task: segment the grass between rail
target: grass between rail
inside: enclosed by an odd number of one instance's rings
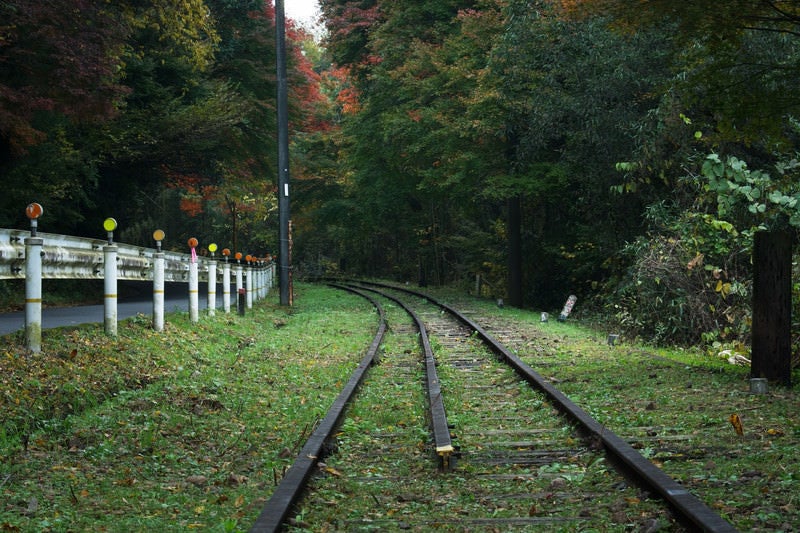
[[[363,299],[327,287],[297,284],[295,306],[290,310],[264,300],[244,316],[218,314],[191,325],[186,314],[169,315],[165,333],[154,333],[146,316],[121,323],[117,339],[106,338],[100,325],[46,331],[42,354],[26,354],[20,335],[6,336],[0,364],[0,531],[187,531],[246,531],[315,425],[325,413],[365,351],[376,327],[375,313]],[[701,354],[682,350],[656,350],[624,341],[608,347],[605,332],[595,332],[572,322],[539,324],[539,313],[502,308],[450,292],[438,295],[455,306],[468,306],[491,319],[496,329],[514,329],[512,349],[616,433],[629,438],[668,473],[692,489],[741,530],[779,531],[800,529],[800,464],[797,452],[800,441],[798,389],[772,389],[768,395],[749,395],[745,370]],[[744,434],[738,435],[729,420],[733,413],[740,417]]]

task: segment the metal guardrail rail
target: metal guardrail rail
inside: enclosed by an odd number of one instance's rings
[[[76,237],[38,232],[36,236],[43,240],[42,254],[42,278],[47,279],[103,279],[104,261],[103,247],[108,244],[107,240]],[[26,279],[25,255],[25,239],[31,236],[30,231],[0,228],[0,279]],[[153,281],[153,259],[156,249],[136,246],[114,242],[117,249],[117,278],[123,280]],[[165,282],[188,282],[190,254],[176,252],[164,251],[165,265]],[[208,281],[208,267],[209,259],[201,256],[198,260],[198,274],[201,281]],[[217,270],[217,280],[221,281],[222,271]]]
[[[31,231],[0,228],[0,279],[20,279],[25,281],[25,330],[28,349],[33,352],[41,352],[42,306],[42,279],[93,279],[104,280],[104,324],[107,335],[117,336],[117,304],[118,280],[152,281],[153,287],[153,326],[156,331],[162,331],[164,318],[164,282],[184,282],[188,285],[189,313],[192,323],[199,320],[198,281],[207,282],[209,315],[214,315],[216,308],[216,287],[221,282],[223,286],[223,310],[230,313],[231,275],[233,269],[240,315],[247,308],[252,307],[253,300],[265,297],[272,284],[274,266],[269,259],[262,259],[235,253],[235,263],[229,260],[230,251],[224,250],[220,261],[213,257],[197,257],[195,250],[198,245],[196,237],[188,240],[192,254],[161,251],[160,246],[164,231],[158,230],[153,234],[159,247],[152,249],[113,242],[113,230],[116,226],[116,220],[108,219],[103,223],[108,232],[108,240],[85,238],[36,232],[36,219],[43,212],[40,204],[30,204],[26,211],[31,219]],[[208,245],[211,252],[217,245]]]

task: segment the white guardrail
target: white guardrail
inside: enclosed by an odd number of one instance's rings
[[[42,253],[42,278],[47,279],[103,279],[105,261],[103,249],[109,243],[105,240],[76,237],[37,232],[36,236],[43,240]],[[26,275],[26,260],[25,239],[32,236],[30,231],[6,229],[0,228],[0,279],[24,279]],[[153,257],[157,250],[119,243],[113,243],[117,248],[117,278],[123,280],[145,281],[153,279]],[[182,253],[163,251],[165,264],[164,273],[166,282],[188,282],[191,255]],[[200,281],[208,281],[208,269],[209,259],[201,256],[198,260]],[[222,282],[222,272],[220,268],[217,281]]]
[[[239,312],[243,314],[245,306],[250,309],[254,300],[264,298],[272,287],[275,273],[274,263],[270,260],[247,257],[248,261],[219,257],[206,257],[112,242],[110,232],[108,240],[84,238],[22,230],[0,228],[0,279],[25,279],[26,293],[26,335],[29,349],[38,353],[41,348],[41,279],[104,279],[105,330],[109,335],[116,335],[116,318],[117,280],[152,281],[154,302],[153,325],[157,331],[163,330],[164,282],[188,282],[189,314],[193,322],[198,321],[198,281],[208,282],[208,313],[213,315],[216,308],[216,290],[219,283],[223,287],[223,312],[230,312],[231,288],[235,283]]]

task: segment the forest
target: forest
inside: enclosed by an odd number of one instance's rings
[[[581,312],[594,313],[648,343],[707,346],[709,351],[748,354],[753,321],[754,249],[760,235],[778,235],[792,249],[800,222],[800,3],[796,0],[733,0],[711,6],[699,0],[321,0],[323,35],[288,22],[292,264],[297,277],[353,274],[433,285],[481,285],[482,294],[515,306],[557,311],[569,294],[577,295]],[[276,253],[278,234],[275,10],[266,0],[52,0],[0,0],[0,169],[4,193],[0,201],[0,227],[26,227],[24,207],[33,200],[45,206],[40,231],[102,237],[102,219],[116,217],[119,241],[151,247],[155,228],[166,231],[165,247],[182,250],[190,236],[249,254]],[[800,317],[800,286],[796,259],[791,264],[791,309]],[[800,354],[800,323],[791,322],[793,365]]]

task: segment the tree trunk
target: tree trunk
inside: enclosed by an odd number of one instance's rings
[[[508,235],[508,265],[507,263],[508,277],[507,282],[508,304],[515,307],[521,308],[523,304],[522,276],[522,258],[521,215],[521,199],[519,195],[508,199],[507,231]]]
[[[753,282],[752,319],[752,344],[751,377],[763,378],[786,385],[791,385],[791,283],[792,261],[792,234],[787,231],[758,231],[755,236],[753,255],[754,273]]]

